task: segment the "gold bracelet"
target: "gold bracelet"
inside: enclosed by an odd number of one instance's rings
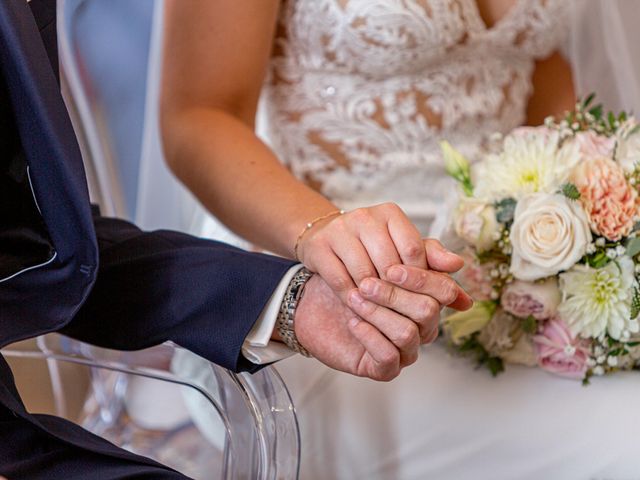
[[[308,230],[312,228],[316,224],[321,221],[332,217],[338,215],[342,215],[346,212],[343,210],[336,210],[325,215],[318,217],[314,219],[310,222],[306,224],[304,228],[297,237],[294,247],[294,258],[298,261],[300,261],[298,254],[299,245],[302,238]]]

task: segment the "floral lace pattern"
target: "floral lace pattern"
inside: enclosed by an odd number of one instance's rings
[[[567,0],[517,0],[511,10],[490,29],[483,21],[475,0],[284,0],[279,27],[263,97],[266,115],[268,140],[281,159],[299,177],[345,208],[385,201],[396,201],[425,229],[452,188],[442,168],[438,142],[445,137],[471,159],[495,131],[506,132],[524,122],[535,60],[549,55],[561,45],[566,30]]]

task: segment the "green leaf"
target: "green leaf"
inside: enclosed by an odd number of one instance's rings
[[[538,326],[538,324],[535,318],[531,315],[530,316],[523,320],[522,323],[522,330],[526,333],[531,334],[536,333]]]
[[[476,349],[478,344],[477,339],[474,337],[476,336],[472,336],[468,338],[457,348],[461,352],[467,352],[472,351]]]
[[[588,256],[586,260],[589,266],[593,268],[601,268],[605,266],[611,261],[604,251],[600,251],[593,255]]]
[[[634,238],[629,238],[625,245],[625,250],[626,248],[625,254],[629,257],[633,257],[640,253],[640,238],[636,237]]]
[[[604,112],[603,106],[601,105],[597,105],[589,110],[589,113],[594,116],[596,120],[601,120]]]
[[[489,357],[486,362],[486,364],[492,375],[492,376],[496,377],[499,373],[504,372],[504,365],[502,359],[498,357]]]
[[[499,223],[508,224],[512,222],[514,217],[515,208],[517,203],[515,199],[511,198],[507,198],[499,201],[495,204],[496,212],[496,218]]]
[[[608,118],[609,124],[613,129],[616,121],[616,118],[614,113],[610,111],[608,114]]]
[[[581,195],[578,189],[575,184],[571,183],[566,183],[561,186],[561,193],[568,198],[572,200],[577,200],[579,199]]]
[[[485,366],[489,369],[493,376],[495,376],[504,371],[504,365],[502,359],[491,356],[478,340],[478,333],[475,333],[470,336],[460,345],[455,348],[461,353],[474,357],[478,368]]]
[[[592,103],[596,96],[595,92],[589,94],[582,104],[583,108],[586,108]]]
[[[639,345],[640,345],[640,342],[629,342],[631,343],[627,343],[626,346],[631,347],[635,347]]]
[[[639,289],[634,287],[633,289],[633,293],[630,312],[630,319],[633,320],[640,314],[640,291]]]

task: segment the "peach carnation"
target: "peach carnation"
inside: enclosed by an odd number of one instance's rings
[[[638,212],[638,195],[635,189],[627,182],[623,170],[617,163],[610,159],[601,157],[587,159],[576,166],[571,176],[572,180],[580,192],[580,199],[589,219],[591,229],[596,233],[603,236],[612,241],[617,241],[631,232]]]

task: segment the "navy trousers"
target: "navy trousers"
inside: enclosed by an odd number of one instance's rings
[[[130,479],[185,480],[187,477],[159,464],[116,448],[110,443],[63,419],[47,415],[34,415],[30,416],[47,430],[0,404],[0,474],[10,480],[119,480]],[[0,355],[0,371],[7,372],[8,366]],[[62,440],[54,432],[64,432],[64,438],[73,438],[73,443]],[[90,450],[78,447],[77,443],[85,443],[94,447]],[[19,398],[12,381],[6,386]]]

